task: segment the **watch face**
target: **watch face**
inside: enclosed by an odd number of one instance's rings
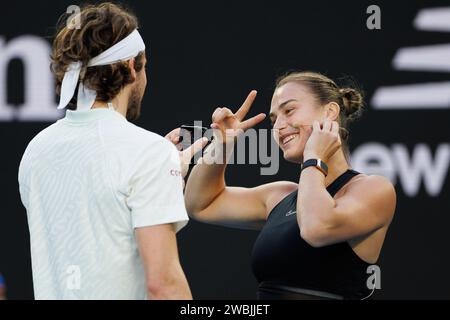
[[[324,162],[320,161],[320,165],[325,172],[327,173],[328,171],[328,167]]]

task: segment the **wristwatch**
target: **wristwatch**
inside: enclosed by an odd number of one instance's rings
[[[320,159],[309,159],[304,162],[303,162],[301,166],[301,170],[302,170],[308,167],[312,166],[316,168],[322,172],[326,177],[328,173],[328,166]]]

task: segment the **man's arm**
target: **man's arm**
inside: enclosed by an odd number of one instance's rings
[[[148,299],[168,299],[185,300],[192,299],[192,295],[188,283],[181,266],[179,260],[175,231],[172,224],[161,224],[152,226],[135,228],[135,233],[141,258],[144,266],[148,295]]]

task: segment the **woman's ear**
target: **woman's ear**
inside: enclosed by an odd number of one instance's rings
[[[337,121],[340,111],[340,106],[335,102],[331,102],[326,105],[325,106],[325,117],[329,120],[333,121]]]

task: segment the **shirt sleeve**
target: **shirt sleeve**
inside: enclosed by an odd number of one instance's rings
[[[131,211],[131,218],[133,227],[135,228],[162,224],[173,223],[177,232],[183,228],[187,223],[189,218],[185,208],[183,192],[181,171],[179,154],[176,148],[168,141],[163,138],[155,143],[145,149],[142,155],[138,157],[135,164],[130,164],[134,167],[132,176],[130,180],[130,192],[127,198],[127,204]]]

